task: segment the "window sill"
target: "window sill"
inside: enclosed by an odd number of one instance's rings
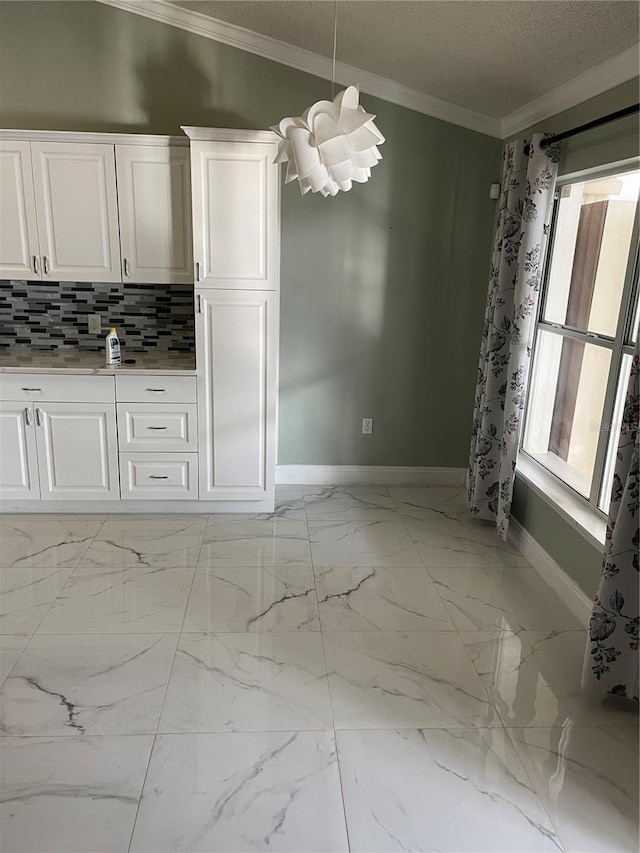
[[[547,472],[522,451],[518,456],[516,467],[516,475],[526,483],[539,497],[559,514],[595,548],[602,549],[605,541],[606,527],[606,521],[602,515],[583,503],[570,488],[565,486],[555,477]]]

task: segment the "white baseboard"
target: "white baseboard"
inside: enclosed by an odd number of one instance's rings
[[[593,602],[589,597],[578,585],[560,566],[525,528],[515,519],[511,518],[509,524],[508,542],[519,550],[548,585],[585,628],[589,624]]]
[[[389,466],[366,466],[348,465],[344,466],[322,465],[276,465],[276,484],[285,485],[380,485],[407,486],[464,486],[465,468],[459,468]]]

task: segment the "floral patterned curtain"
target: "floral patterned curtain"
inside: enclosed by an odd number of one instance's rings
[[[560,149],[557,143],[543,150],[539,144],[545,135],[536,133],[531,140],[523,139],[507,143],[504,152],[497,226],[492,258],[489,287],[480,354],[473,423],[468,482],[468,494],[472,513],[482,519],[495,520],[499,534],[506,539],[510,513],[515,465],[528,379],[545,239],[547,234]]]
[[[640,355],[637,342],[624,409],[611,497],[601,580],[592,611],[582,681],[585,689],[621,695],[638,700],[639,692],[639,560],[639,500],[640,480],[639,467]]]

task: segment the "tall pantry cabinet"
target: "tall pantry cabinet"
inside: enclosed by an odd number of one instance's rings
[[[279,237],[280,226],[278,166],[273,163],[277,150],[276,138],[271,132],[226,130],[184,127],[191,141],[192,208],[196,307],[196,344],[198,387],[199,455],[200,500],[273,502],[276,455],[278,343]]]

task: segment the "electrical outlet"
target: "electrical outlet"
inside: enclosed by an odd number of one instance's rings
[[[88,316],[88,330],[89,334],[101,334],[102,330],[102,326],[101,317],[99,314],[93,314]]]
[[[373,432],[373,417],[362,418],[362,431],[361,429],[363,435],[371,435]]]

